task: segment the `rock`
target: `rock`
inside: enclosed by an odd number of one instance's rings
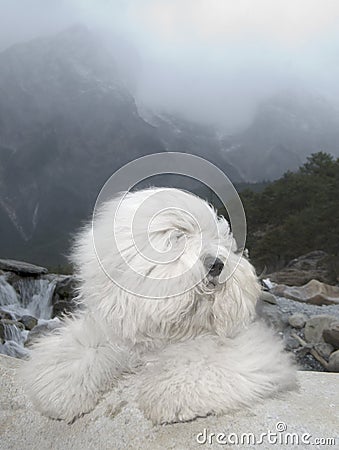
[[[25,262],[7,259],[0,259],[0,269],[6,271],[10,271],[22,276],[36,276],[48,273],[48,269]]]
[[[52,330],[61,326],[61,322],[60,320],[56,318],[57,319],[50,320],[46,323],[35,326],[28,334],[25,344],[26,348],[33,344],[34,341],[41,336],[45,335],[51,332]]]
[[[323,343],[319,343],[314,346],[314,348],[324,359],[328,360],[330,356],[334,349],[334,348],[331,344]]]
[[[60,299],[71,298],[74,296],[74,288],[75,290],[77,284],[75,276],[69,275],[58,275],[57,280],[57,282],[55,290],[55,294],[57,294],[58,295]]]
[[[281,271],[270,274],[269,276],[272,281],[276,283],[281,284],[292,286],[301,286],[309,281],[314,278],[314,273],[299,270],[295,269],[282,269]]]
[[[273,282],[290,286],[301,286],[314,279],[324,283],[335,284],[338,280],[338,262],[335,257],[329,255],[322,251],[314,251],[288,262],[286,267],[279,271],[273,273],[267,276]]]
[[[26,330],[31,330],[37,325],[38,321],[35,317],[28,315],[23,315],[19,320],[24,326]]]
[[[273,273],[269,275],[272,281],[278,284],[282,284],[290,286],[301,286],[309,282],[310,280],[318,278],[318,274],[313,271],[301,271],[297,269],[284,269],[279,272]]]
[[[13,315],[10,313],[1,309],[0,310],[0,320],[5,319],[12,320]]]
[[[289,286],[288,286],[284,284],[277,284],[279,285],[275,285],[272,289],[272,293],[273,292],[275,296],[280,297],[290,298],[286,295],[284,294],[288,293]],[[297,289],[294,287],[290,289]]]
[[[2,319],[0,323],[2,323],[4,325],[14,325],[18,327],[19,329],[24,330],[24,325],[18,321],[11,319]]]
[[[121,385],[113,387],[99,402],[95,409],[84,416],[71,425],[41,416],[31,404],[19,383],[17,375],[18,371],[26,362],[12,358],[0,356],[0,366],[1,442],[0,447],[4,449],[23,449],[27,450],[46,449],[60,450],[75,449],[150,449],[155,450],[172,449],[191,450],[201,448],[227,448],[232,446],[218,445],[216,439],[218,433],[231,433],[235,437],[249,431],[259,438],[266,429],[276,433],[277,421],[287,424],[287,433],[294,433],[299,436],[300,446],[288,445],[283,448],[311,448],[313,445],[301,445],[301,438],[306,432],[313,436],[308,442],[313,442],[313,437],[337,437],[338,431],[338,420],[335,412],[335,405],[339,404],[339,377],[335,373],[298,372],[299,391],[287,392],[254,404],[252,410],[248,412],[245,408],[220,416],[211,416],[184,423],[170,425],[154,426],[150,421],[146,420],[132,399],[134,377],[128,378]],[[240,448],[273,448],[265,438],[262,446],[244,445],[234,446]],[[205,434],[214,444],[198,444],[198,438],[203,443]]]
[[[324,305],[339,304],[339,287],[331,286],[316,280],[312,280],[304,286],[298,287],[292,287],[284,285],[279,285],[273,288],[272,292],[274,295],[289,298],[294,300],[311,304],[320,305]]]
[[[71,313],[75,310],[77,306],[76,303],[71,300],[61,300],[53,304],[52,317],[62,317],[65,313],[66,315],[70,313]]]
[[[11,285],[14,287],[14,285],[18,283],[21,278],[21,276],[13,272],[9,272],[9,271],[7,272],[2,272],[4,273],[6,277],[6,281]]]
[[[73,276],[58,276],[58,277],[53,297],[53,304],[52,317],[59,317],[66,313],[70,313],[74,311],[77,307],[77,303],[74,301],[75,291],[77,284],[76,278]]]
[[[277,304],[277,303],[276,299],[274,295],[266,291],[262,291],[260,295],[260,299],[263,301],[273,305]]]
[[[328,369],[331,372],[339,372],[339,349],[331,354],[329,358]]]
[[[323,335],[324,341],[332,345],[336,350],[339,349],[339,322],[334,322],[330,327],[323,330]]]
[[[23,324],[14,320],[7,319],[3,319],[1,320],[0,321],[0,338],[3,340],[8,339],[7,335],[6,334],[6,329],[8,329],[8,326],[14,326],[20,330],[24,330],[24,328]]]
[[[286,349],[289,350],[294,350],[300,347],[300,344],[297,339],[296,339],[291,336],[287,336],[284,340],[284,344]]]
[[[305,327],[304,333],[306,341],[310,343],[321,343],[325,342],[323,338],[323,331],[328,328],[333,323],[338,321],[337,317],[328,315],[317,315],[319,316],[314,316],[307,320]]]
[[[303,328],[306,322],[307,318],[304,314],[300,313],[295,313],[291,315],[290,315],[288,319],[289,324],[294,328],[300,329]]]
[[[278,332],[283,332],[288,326],[288,322],[287,315],[280,310],[277,305],[273,305],[259,300],[256,307],[257,315],[262,318],[263,318],[265,322],[269,325],[274,327]]]

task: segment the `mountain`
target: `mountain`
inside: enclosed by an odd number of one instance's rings
[[[1,256],[27,260],[45,265],[64,264],[72,234],[90,215],[100,189],[110,175],[127,162],[144,155],[159,152],[177,150],[204,153],[208,159],[217,149],[209,132],[197,128],[183,132],[185,146],[182,139],[173,138],[170,146],[166,142],[175,130],[160,130],[140,116],[134,99],[128,87],[124,72],[120,72],[110,49],[97,37],[84,27],[77,26],[56,35],[13,46],[0,54],[0,240]],[[237,171],[222,158],[216,159],[223,170],[234,171],[234,177],[238,178]]]
[[[314,95],[306,91],[296,91],[291,90],[280,92],[260,104],[252,122],[248,128],[234,136],[228,137],[223,150],[227,155],[227,160],[238,168],[242,177],[248,181],[272,180],[280,177],[285,172],[289,170],[294,171],[303,163],[310,154],[323,151],[339,157],[339,110],[322,97]]]
[[[228,155],[223,152],[224,137],[214,128],[203,124],[190,121],[180,116],[164,112],[158,112],[140,109],[140,113],[145,120],[155,128],[155,134],[162,143],[166,151],[173,151],[193,154],[209,160],[214,164],[221,168],[228,177],[234,182],[244,181],[236,166],[229,161]]]
[[[108,49],[85,28],[75,27],[54,37],[39,39],[10,48],[0,55],[0,209],[0,233],[1,253],[3,257],[27,258],[32,261],[48,264],[65,261],[62,253],[67,251],[70,234],[90,215],[95,199],[102,185],[113,172],[127,162],[145,154],[164,151],[163,146],[154,134],[153,128],[140,117],[134,100],[121,79],[113,58]]]
[[[56,35],[16,45],[0,53],[0,240],[1,258],[25,259],[43,265],[64,264],[72,234],[90,217],[97,196],[103,184],[115,171],[129,161],[144,155],[161,152],[178,151],[202,156],[218,166],[234,183],[277,179],[287,170],[296,170],[308,155],[321,150],[338,155],[339,147],[339,115],[337,110],[324,100],[306,92],[282,92],[260,104],[251,124],[244,130],[231,136],[225,136],[211,127],[193,122],[168,112],[151,111],[136,105],[133,93],[133,74],[127,74],[121,56],[115,61],[114,53],[119,46],[118,42],[109,47],[98,37],[82,26],[76,26]],[[153,179],[147,183],[188,187],[207,197],[206,188],[191,181],[171,177]]]

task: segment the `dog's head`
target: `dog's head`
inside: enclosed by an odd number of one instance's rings
[[[188,316],[198,315],[207,328],[216,328],[218,323],[222,324],[225,320],[225,315],[230,316],[228,323],[243,319],[244,323],[253,313],[258,287],[252,267],[242,256],[236,253],[237,249],[227,221],[222,217],[218,217],[215,210],[207,202],[192,194],[181,190],[169,188],[153,188],[125,194],[102,205],[94,218],[91,243],[95,251],[97,263],[106,277],[105,283],[101,282],[101,287],[92,282],[100,277],[94,275],[93,258],[89,261],[88,235],[80,238],[75,258],[84,282],[84,288],[92,291],[86,295],[94,296],[93,285],[97,293],[101,290],[103,297],[111,290],[111,299],[100,300],[100,304],[113,307],[118,302],[127,302],[132,309],[139,308],[138,316],[159,314],[164,323],[172,321],[184,315]],[[114,294],[117,298],[112,300]]]

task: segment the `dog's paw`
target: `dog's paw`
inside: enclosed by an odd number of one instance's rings
[[[120,375],[123,370],[127,370],[134,363],[126,348],[119,343],[114,344],[108,339],[109,333],[104,327],[100,328],[99,322],[92,314],[87,317],[69,320],[65,326],[57,331],[43,338],[35,344],[29,361],[24,364],[21,373],[21,381],[33,403],[41,413],[55,419],[61,419],[71,422],[76,418],[93,410],[101,396]]]
[[[200,400],[193,383],[190,382],[189,377],[185,379],[184,374],[177,371],[168,372],[162,367],[157,366],[152,370],[144,370],[138,380],[138,389],[137,400],[140,408],[146,418],[150,420],[155,424],[166,424],[190,421],[198,417],[204,417],[212,413],[206,407]]]
[[[139,407],[147,419],[151,420],[153,424],[168,424],[180,422],[188,422],[202,416],[190,408],[187,403],[182,401],[178,396],[174,396],[170,394],[166,394],[165,392],[155,391],[153,386],[152,391],[143,390],[139,393],[138,400]]]
[[[54,419],[60,419],[70,422],[93,409],[97,403],[100,393],[97,385],[90,381],[94,378],[86,367],[82,366],[80,361],[76,359],[63,360],[56,364],[54,360],[56,358],[55,354],[42,350],[34,354],[32,359],[25,364],[19,376],[28,396],[37,410],[44,415]]]
[[[76,419],[89,412],[96,406],[98,399],[97,393],[93,393],[84,387],[80,380],[74,380],[74,382],[68,379],[66,372],[65,377],[59,376],[51,377],[48,383],[45,382],[48,378],[45,374],[32,385],[29,395],[33,403],[40,413],[53,419],[59,419],[71,423]]]

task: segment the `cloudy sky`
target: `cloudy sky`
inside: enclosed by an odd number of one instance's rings
[[[54,33],[76,23],[82,23],[106,36],[108,40],[129,42],[135,50],[129,57],[138,59],[137,88],[136,94],[139,102],[156,108],[177,111],[193,119],[217,124],[226,129],[242,125],[249,120],[258,101],[271,95],[278,90],[288,88],[308,90],[316,95],[323,95],[339,105],[339,1],[334,0],[114,0],[0,0],[0,50],[14,43],[30,39],[40,35]]]

